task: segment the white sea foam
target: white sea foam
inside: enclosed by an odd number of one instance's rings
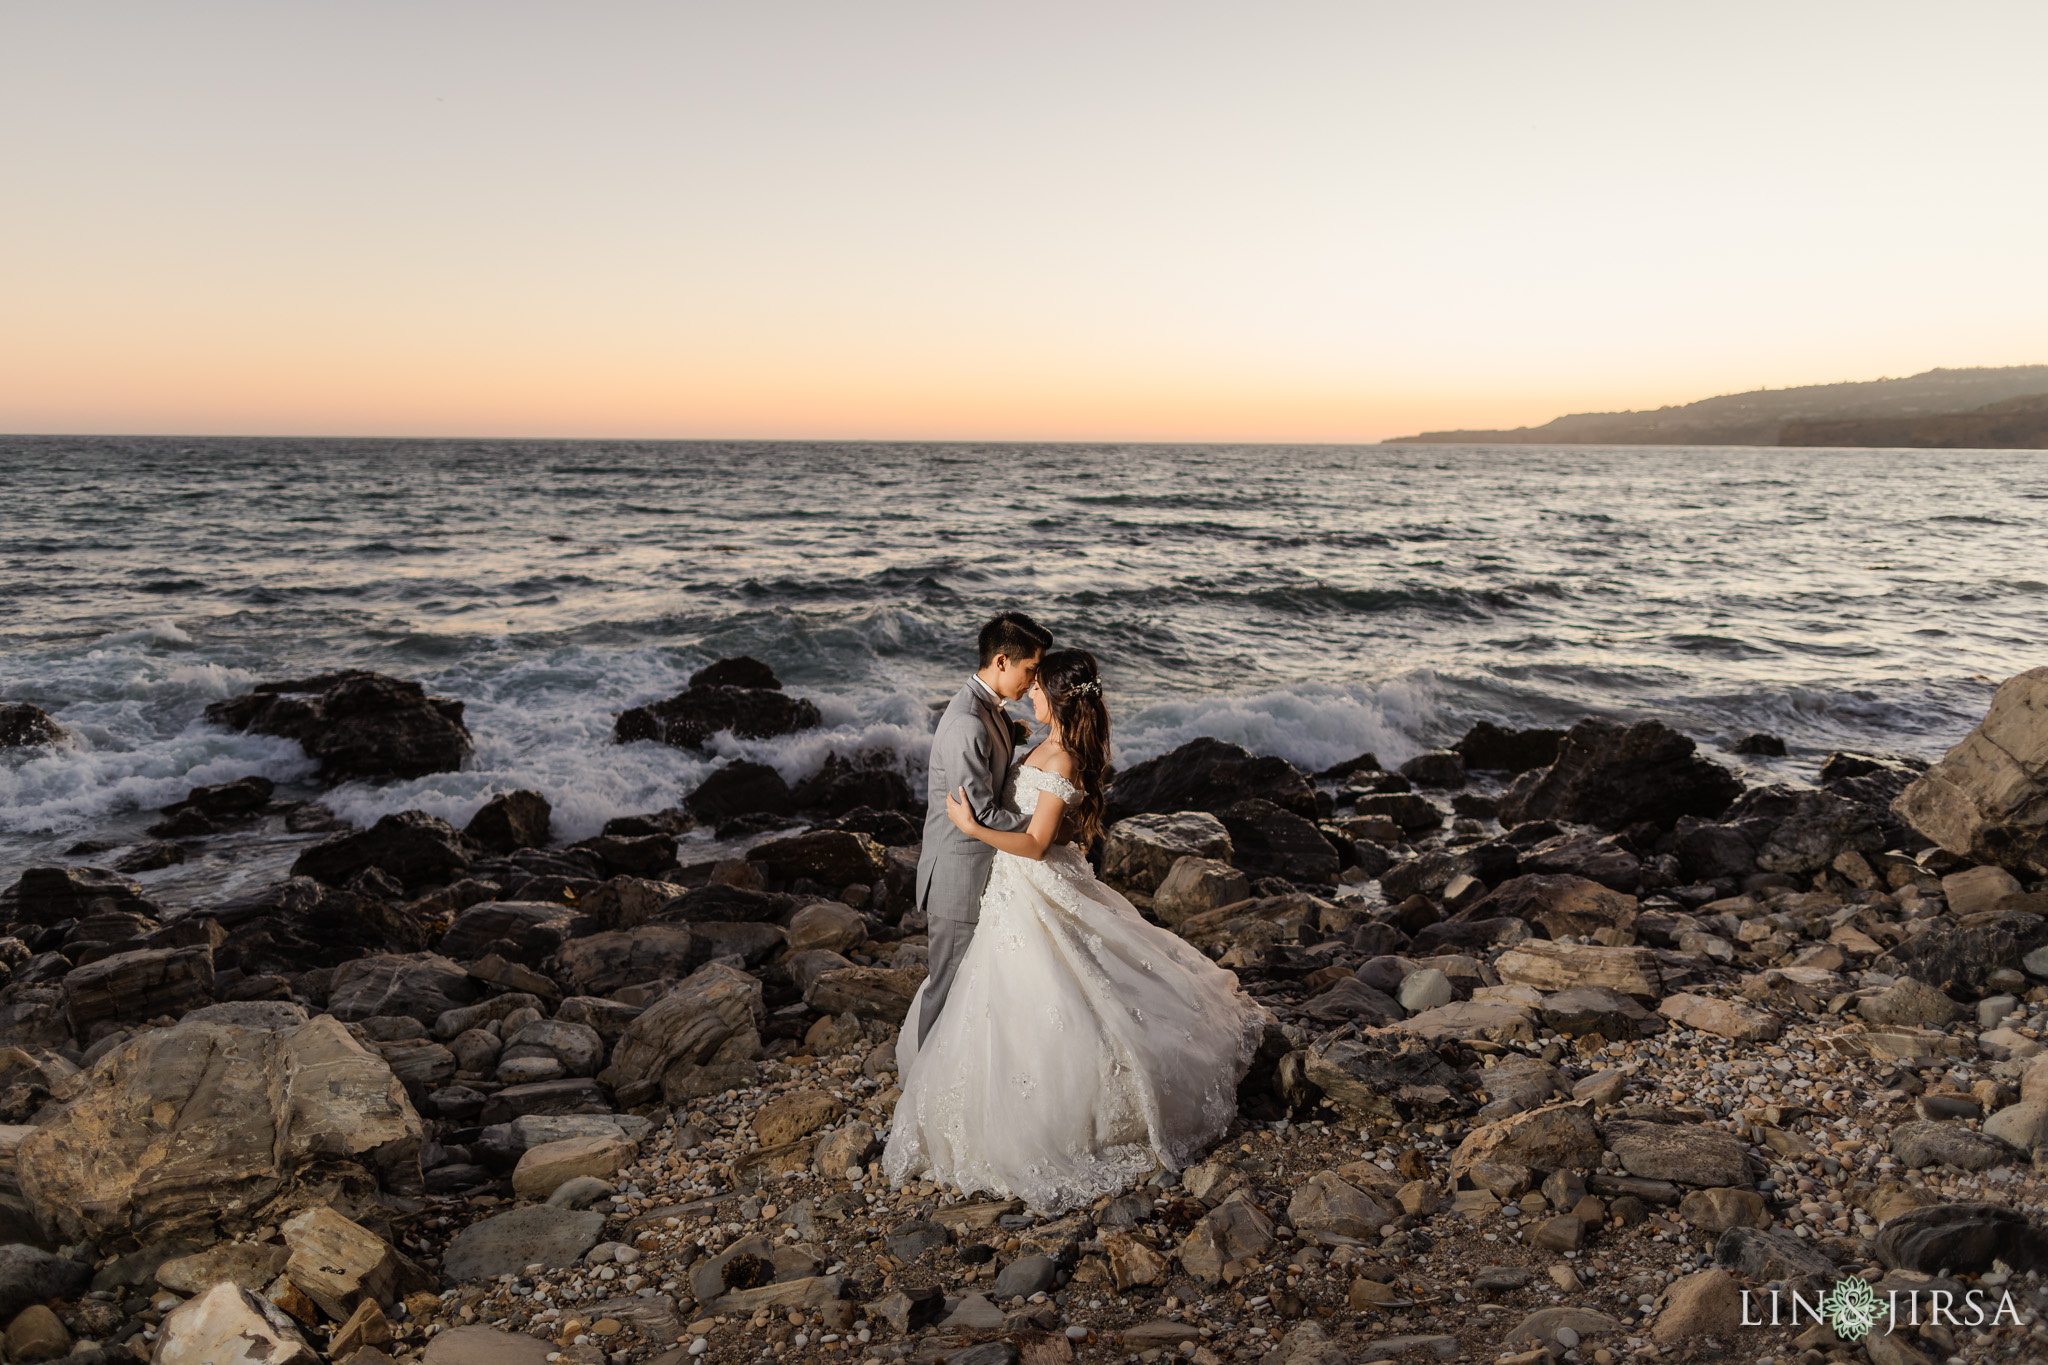
[[[1278,755],[1313,773],[1369,751],[1388,764],[1402,761],[1428,747],[1427,736],[1441,725],[1442,689],[1433,673],[1419,670],[1382,684],[1347,687],[1312,684],[1239,696],[1208,696],[1148,705],[1126,719],[1113,718],[1117,761],[1125,766],[1159,755],[1193,739],[1208,736],[1236,743],[1255,753]]]

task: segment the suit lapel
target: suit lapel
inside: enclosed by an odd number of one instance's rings
[[[998,703],[989,698],[977,687],[970,685],[985,725],[989,729],[994,746],[995,757],[1000,767],[994,774],[997,798],[1002,798],[1002,785],[1006,778],[1015,746],[1006,717],[1002,713]]]

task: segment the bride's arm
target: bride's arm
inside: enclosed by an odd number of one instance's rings
[[[957,789],[947,795],[947,812],[953,823],[963,832],[1001,851],[1033,860],[1042,860],[1057,838],[1065,805],[1063,800],[1049,791],[1039,790],[1037,804],[1025,830],[1013,832],[991,829],[979,823],[972,808],[961,791]]]

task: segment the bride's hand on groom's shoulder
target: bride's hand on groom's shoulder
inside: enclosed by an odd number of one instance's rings
[[[949,818],[956,827],[964,833],[972,834],[980,827],[972,809],[966,799],[963,788],[957,788],[947,794],[946,808]]]

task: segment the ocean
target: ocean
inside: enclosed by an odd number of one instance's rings
[[[263,772],[295,795],[313,795],[312,767],[293,743],[209,728],[202,707],[261,681],[354,665],[412,678],[467,703],[478,754],[465,772],[327,790],[334,810],[357,821],[418,807],[462,823],[490,794],[530,786],[551,800],[560,837],[592,835],[609,817],[671,806],[726,757],[747,755],[804,778],[833,750],[890,749],[915,773],[939,702],[972,670],[974,631],[993,610],[1019,607],[1102,659],[1120,763],[1135,762],[1206,733],[1318,769],[1370,749],[1390,764],[1458,737],[1474,720],[1561,725],[1588,714],[1662,717],[1753,778],[1803,779],[1837,747],[1938,756],[1978,719],[1997,681],[2043,661],[2048,473],[2037,453],[1733,448],[1042,445],[873,443],[450,441],[0,437],[7,515],[0,543],[0,700],[40,704],[75,734],[58,750],[0,751],[0,880],[90,837],[127,838],[191,786]],[[825,729],[764,743],[723,740],[714,756],[610,739],[618,710],[678,692],[695,668],[735,653],[757,656],[824,712]],[[1726,746],[1759,729],[1790,743],[1785,760],[1733,758]]]

